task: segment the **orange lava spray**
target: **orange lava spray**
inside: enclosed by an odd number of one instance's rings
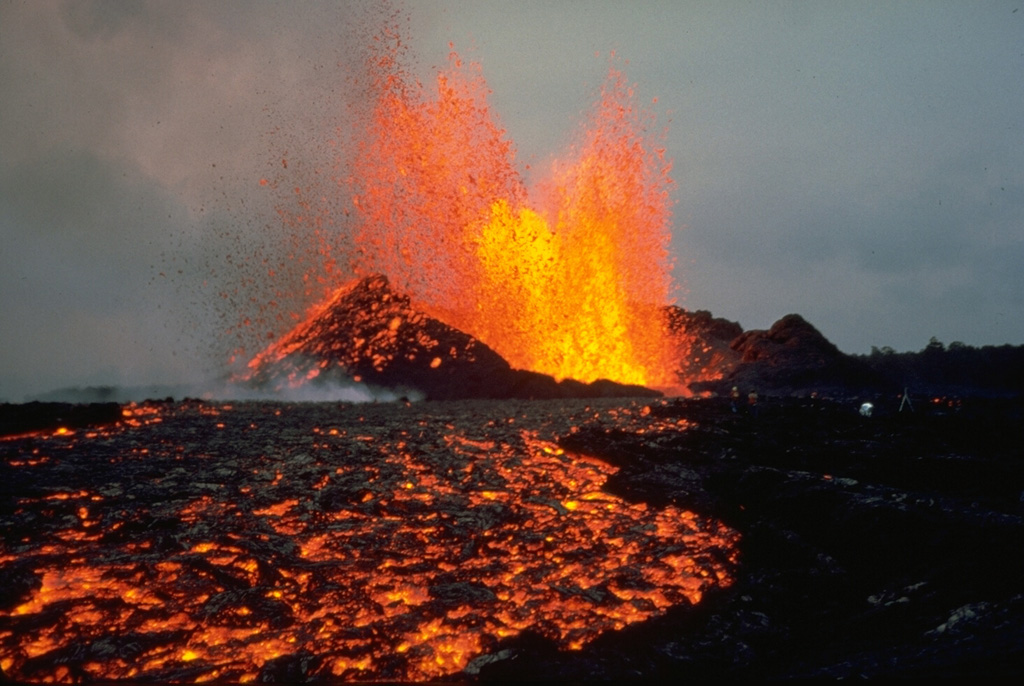
[[[478,65],[465,63],[452,49],[447,70],[438,73],[433,93],[407,77],[399,62],[399,37],[386,32],[370,65],[376,101],[372,114],[358,131],[350,188],[358,222],[352,268],[359,276],[381,271],[427,312],[481,339],[516,367],[588,382],[604,377],[621,382],[665,387],[677,384],[672,344],[666,330],[663,308],[671,298],[669,239],[671,169],[657,136],[649,133],[654,117],[636,106],[634,92],[621,72],[612,69],[574,150],[553,165],[552,175],[529,195],[514,165],[514,150],[487,104],[488,91]]]
[[[464,61],[449,43],[448,65],[437,71],[429,88],[412,76],[405,64],[407,51],[396,25],[388,25],[375,36],[358,89],[368,95],[362,108],[352,105],[348,142],[337,142],[345,157],[332,187],[294,185],[294,194],[278,212],[286,225],[306,224],[316,238],[318,261],[303,278],[307,304],[315,298],[311,286],[325,301],[345,281],[382,272],[396,291],[409,295],[416,308],[481,340],[517,368],[588,382],[603,379],[675,391],[686,386],[679,370],[689,355],[689,337],[668,327],[666,308],[673,296],[669,247],[671,220],[671,162],[666,158],[662,132],[656,132],[654,115],[638,104],[636,93],[621,71],[612,66],[590,113],[584,120],[571,147],[551,164],[550,173],[528,190],[516,166],[514,148],[488,102],[489,91],[479,64]],[[275,330],[262,339],[279,338],[287,332]]]

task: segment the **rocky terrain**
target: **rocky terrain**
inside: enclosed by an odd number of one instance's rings
[[[639,400],[493,401],[370,404],[168,401],[126,406],[117,423],[16,434],[0,442],[0,670],[22,681],[221,682],[376,679],[412,680],[475,675],[505,638],[535,631],[566,651],[699,598],[711,588],[731,583],[736,553],[736,532],[699,513],[627,502],[601,489],[615,467],[559,449],[553,439],[594,420],[634,431],[650,425],[650,409]]]
[[[250,372],[238,381],[252,387],[278,390],[289,387],[327,385],[354,381],[416,397],[439,400],[474,398],[498,399],[519,398],[580,398],[654,396],[661,394],[642,387],[600,380],[587,384],[570,379],[558,381],[548,375],[512,368],[506,360],[480,341],[414,308],[408,297],[392,290],[385,276],[377,274],[342,289],[309,318],[250,362]]]
[[[883,400],[865,417],[856,402],[762,395],[755,406],[726,399],[439,402],[371,405],[167,402],[128,407],[118,424],[10,438],[1,443],[0,668],[19,680],[110,678],[134,682],[179,683],[199,680],[325,683],[364,678],[454,682],[735,679],[1019,677],[1024,663],[1024,560],[1017,551],[1024,536],[1024,456],[1021,452],[1024,403],[984,398]],[[617,518],[589,529],[582,512],[613,512]],[[444,549],[421,548],[426,540],[443,541]]]
[[[799,314],[788,314],[777,321],[767,330],[743,330],[738,323],[714,317],[706,311],[692,312],[673,307],[669,313],[673,329],[696,334],[695,357],[680,366],[683,377],[698,379],[688,385],[692,392],[727,396],[734,386],[746,393],[751,390],[783,396],[887,397],[907,391],[927,396],[1019,397],[1024,391],[1024,346],[1007,345],[974,347],[956,341],[947,346],[934,338],[919,352],[897,352],[889,348],[873,348],[871,355],[852,355],[843,352]]]
[[[385,277],[378,274],[342,289],[312,317],[254,359],[244,382],[254,387],[275,389],[355,380],[403,394],[431,399],[494,398],[574,398],[657,396],[655,391],[603,380],[585,384],[569,379],[557,382],[550,376],[512,368],[501,356],[478,340],[417,310],[406,296],[392,291]],[[988,346],[977,349],[955,341],[948,347],[934,339],[919,353],[897,353],[889,349],[875,349],[871,355],[847,355],[799,314],[787,314],[766,330],[743,330],[739,323],[717,318],[705,310],[691,311],[672,306],[665,309],[670,343],[676,351],[680,384],[673,392],[726,396],[736,386],[744,395],[751,391],[781,396],[873,397],[894,395],[907,389],[916,394],[1014,397],[1024,389],[1024,346]]]
[[[930,344],[919,353],[845,354],[800,315],[786,315],[766,331],[748,331],[708,313],[669,308],[670,331],[680,339],[680,370],[696,397],[668,399],[649,389],[600,381],[588,384],[517,370],[481,342],[418,311],[379,276],[349,287],[253,360],[242,386],[268,390],[352,382],[389,391],[387,403],[152,401],[140,403],[0,405],[0,680],[121,683],[411,681],[490,682],[736,679],[1020,677],[1024,660],[1024,371],[1024,348]]]
[[[1019,397],[1024,390],[1024,346],[985,346],[977,348],[955,341],[947,346],[933,338],[920,352],[897,352],[889,348],[874,348],[869,356],[844,353],[800,314],[788,314],[765,330],[744,330],[739,323],[720,318],[705,310],[690,311],[676,306],[665,307],[668,343],[677,362],[677,387],[657,390],[605,380],[586,383],[514,368],[496,352],[476,338],[418,310],[408,297],[393,290],[384,275],[373,275],[343,287],[291,331],[251,359],[245,373],[198,388],[180,386],[121,388],[107,386],[58,389],[38,397],[42,401],[79,403],[124,402],[156,397],[272,397],[297,391],[302,400],[342,398],[342,388],[367,397],[445,400],[468,399],[539,399],[661,396],[663,390],[670,395],[728,396],[734,386],[744,395],[752,391],[776,396],[884,399],[906,391],[921,396]]]
[[[615,636],[605,636],[575,655],[560,654],[538,643],[518,648],[523,660],[496,665],[484,675],[499,680],[553,676],[563,680],[702,678],[781,679],[1018,677],[1024,670],[1024,560],[1018,552],[1024,531],[1024,428],[1024,403],[978,399],[927,404],[912,412],[895,401],[870,418],[859,415],[851,405],[827,401],[772,398],[733,413],[726,400],[679,401],[653,408],[652,416],[690,421],[686,431],[662,430],[637,435],[604,427],[590,427],[559,441],[568,450],[599,456],[622,469],[607,484],[611,492],[650,503],[672,503],[716,516],[742,533],[741,571],[736,584],[693,608],[681,608]]]

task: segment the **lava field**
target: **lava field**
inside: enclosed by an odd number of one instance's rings
[[[859,401],[772,397],[733,407],[728,398],[401,402],[373,404],[168,401],[123,406],[116,422],[57,425],[0,438],[0,668],[17,682],[218,683],[334,683],[354,680],[467,683],[738,678],[742,679],[1020,677],[1024,663],[1024,561],[1018,551],[1024,536],[1023,406],[1019,400],[937,397],[903,408],[899,397],[876,399],[871,417],[858,413]]]
[[[618,469],[602,461],[567,453],[552,441],[586,422],[606,422],[641,433],[649,428],[650,407],[620,402],[314,404],[182,402],[127,406],[119,423],[96,428],[60,428],[9,438],[0,443],[4,488],[0,572],[7,580],[0,619],[0,665],[8,676],[29,681],[123,680],[169,682],[269,680],[277,670],[299,669],[304,677],[417,680],[476,671],[501,651],[500,642],[528,630],[567,650],[578,649],[602,634],[663,613],[672,606],[698,604],[706,589],[731,584],[738,535],[717,521],[671,506],[654,508],[610,495],[601,486]]]

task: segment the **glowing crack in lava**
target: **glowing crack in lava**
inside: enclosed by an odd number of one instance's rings
[[[568,649],[578,648],[603,633],[658,615],[672,605],[697,603],[708,588],[731,584],[737,534],[713,520],[671,507],[656,509],[622,501],[600,489],[615,469],[600,461],[563,453],[550,439],[584,421],[601,421],[622,430],[642,431],[652,423],[639,405],[524,403],[448,403],[430,406],[243,403],[232,406],[190,402],[129,410],[128,422],[105,430],[17,438],[0,442],[0,465],[20,496],[1,515],[0,574],[9,581],[0,615],[0,665],[7,676],[34,681],[117,679],[170,682],[255,680],[273,660],[305,655],[315,674],[326,678],[419,680],[460,672],[475,657],[493,652],[501,639],[532,628]],[[59,487],[70,475],[76,475],[74,488]]]
[[[395,288],[430,315],[483,341],[516,368],[587,382],[599,379],[664,388],[679,386],[679,342],[668,333],[664,308],[671,300],[669,237],[671,168],[659,136],[650,132],[655,118],[635,104],[635,91],[613,67],[574,147],[555,163],[549,176],[528,193],[514,163],[514,148],[494,119],[486,97],[489,92],[477,65],[464,63],[452,49],[447,70],[438,73],[433,95],[405,72],[398,33],[384,31],[369,66],[369,86],[374,102],[355,127],[349,175],[340,181],[351,194],[354,250],[348,261],[354,275],[386,274]],[[329,220],[307,209],[314,204],[295,187],[301,210],[281,213],[289,221],[313,223],[320,232]]]

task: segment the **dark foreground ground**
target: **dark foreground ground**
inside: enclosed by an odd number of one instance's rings
[[[898,413],[898,401],[876,408],[872,418],[859,416],[855,405],[809,400],[768,399],[755,414],[744,408],[734,415],[727,400],[680,401],[652,409],[652,416],[685,418],[694,423],[690,430],[639,436],[593,427],[560,441],[565,448],[599,456],[622,468],[608,483],[612,492],[653,503],[671,502],[716,516],[742,533],[742,562],[738,583],[699,604],[602,639],[575,654],[553,654],[536,645],[521,649],[523,659],[495,665],[484,677],[582,679],[732,678],[745,679],[947,678],[1020,676],[1024,670],[1024,405],[1019,401],[937,399]]]
[[[485,432],[459,444],[486,451],[483,439],[490,430],[500,446],[511,426],[544,426],[568,455],[592,455],[619,468],[604,488],[625,501],[692,511],[739,531],[739,560],[732,586],[709,589],[701,604],[679,604],[659,616],[599,636],[578,650],[564,650],[542,632],[527,631],[488,646],[469,671],[444,677],[459,682],[727,679],[947,678],[1021,676],[1024,665],[1024,401],[975,399],[916,401],[912,411],[879,402],[870,418],[859,415],[856,402],[762,398],[756,408],[731,408],[728,399],[620,402],[630,410],[619,415],[572,404],[443,404],[378,406],[358,414],[382,416],[397,427],[417,412],[432,414],[446,427],[469,423]],[[65,469],[52,472],[84,483],[42,484],[27,476],[23,446],[39,447],[41,439],[8,439],[5,456],[4,612],[11,613],[39,581],[31,568],[14,559],[38,536],[18,528],[28,521],[15,505],[26,493],[100,488],[97,475]],[[256,676],[263,682],[333,681],[307,652],[269,662]],[[181,473],[178,486],[150,459],[148,476],[163,489],[189,487],[216,494],[217,483]],[[169,556],[184,536],[154,505],[143,522],[147,531],[163,527]],[[69,679],[88,675],[88,645],[32,659],[83,663],[80,671],[59,671]],[[186,453],[218,439],[197,428],[175,450]],[[203,676],[183,668],[138,681],[185,681]],[[26,626],[21,618],[0,613],[0,629]],[[423,458],[443,441],[421,435]],[[218,442],[215,453],[233,450]],[[76,521],[73,507],[63,521]],[[120,513],[130,527],[139,523]],[[314,458],[304,454],[307,471]]]

